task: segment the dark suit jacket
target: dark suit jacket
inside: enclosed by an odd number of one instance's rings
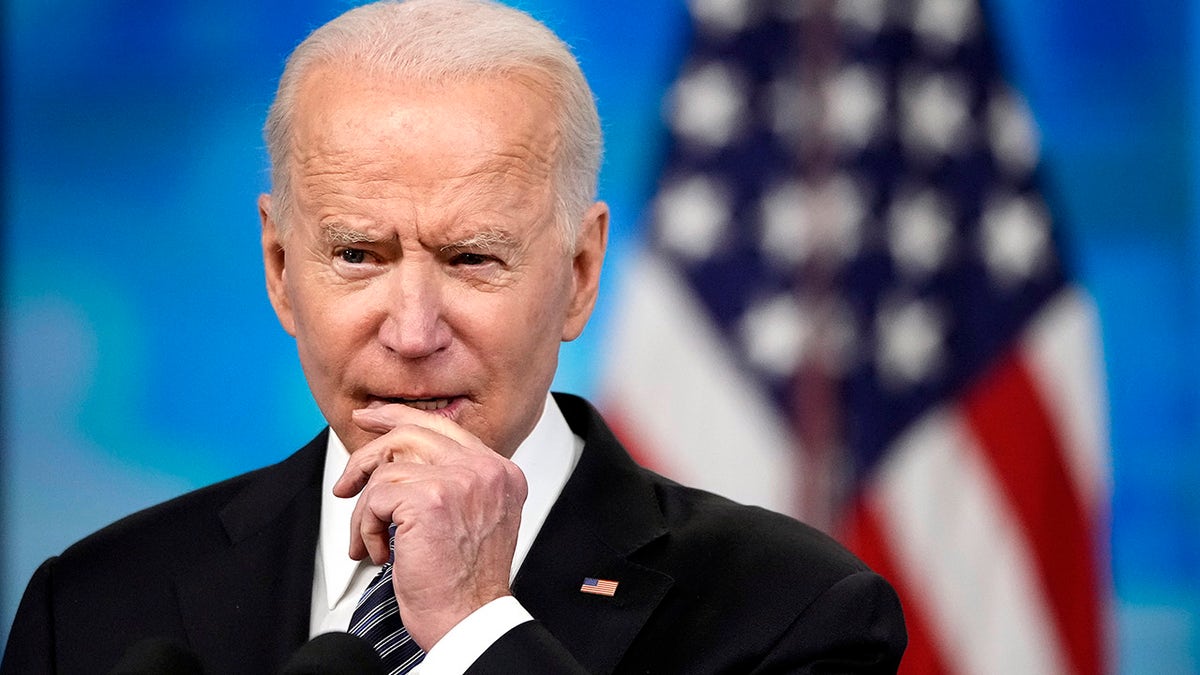
[[[590,405],[574,396],[555,395],[570,425],[586,441],[582,457],[512,585],[514,594],[537,620],[512,629],[475,664],[470,673],[603,673],[894,672],[906,641],[900,605],[890,586],[828,537],[791,519],[679,485],[635,465]],[[38,568],[22,600],[0,671],[1,675],[106,672],[133,643],[147,637],[169,637],[184,642],[201,657],[210,673],[273,673],[307,637],[326,431],[284,462],[199,490],[124,519],[72,546]],[[578,589],[586,576],[619,581],[614,597],[585,594]]]

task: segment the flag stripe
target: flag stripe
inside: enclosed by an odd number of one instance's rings
[[[860,496],[855,503],[854,511],[845,534],[845,542],[875,571],[890,581],[901,598],[909,640],[899,671],[901,675],[946,675],[950,673],[943,662],[939,651],[930,640],[933,636],[927,619],[930,609],[923,594],[915,592],[909,581],[894,565],[895,556],[881,527],[875,510],[867,507],[864,496]]]
[[[876,479],[866,487],[866,499],[895,558],[897,576],[910,591],[910,602],[929,607],[926,618],[934,631],[932,639],[951,672],[1053,674],[1065,672],[1049,611],[1041,594],[1032,555],[968,425],[957,406],[935,409],[899,439]]]
[[[736,368],[725,343],[691,291],[663,260],[645,254],[633,262],[612,341],[612,359],[620,366],[610,371],[602,406],[637,418],[637,439],[654,465],[667,469],[675,479],[749,503],[786,513],[795,513],[796,456],[788,429],[772,413],[774,408],[754,379]],[[636,326],[636,330],[621,330],[620,326]],[[693,420],[684,426],[677,423],[680,419]]]
[[[1029,327],[1023,345],[1022,359],[1059,433],[1072,480],[1088,516],[1104,518],[1111,493],[1111,468],[1108,457],[1107,413],[1104,378],[1094,351],[1080,345],[1100,345],[1099,322],[1094,302],[1076,289],[1067,289],[1054,299]]]
[[[1029,542],[1038,568],[1043,593],[1047,597],[1069,654],[1073,672],[1092,673],[1100,670],[1100,648],[1095,627],[1099,625],[1096,589],[1095,551],[1089,535],[1090,530],[1073,481],[1068,476],[1058,435],[1022,362],[1014,354],[1000,360],[964,398],[964,410]]]
[[[1109,471],[1094,310],[1061,265],[1056,223],[1038,188],[1036,134],[1021,98],[1005,82],[980,3],[920,1],[912,3],[802,3],[791,11],[770,2],[727,22],[698,11],[691,48],[664,107],[672,139],[650,215],[648,245],[625,279],[602,405],[616,411],[619,425],[674,478],[754,503],[835,525],[848,508],[857,520],[851,546],[895,583],[910,614],[911,669],[960,673],[1101,673],[1103,547]]]
[[[656,453],[646,450],[654,445],[646,442],[641,436],[639,425],[629,423],[630,416],[623,410],[625,409],[611,397],[603,399],[605,411],[604,415],[605,421],[616,437],[621,439],[622,444],[633,460],[639,465],[667,475],[679,475],[679,471],[669,466],[666,462],[662,453]]]

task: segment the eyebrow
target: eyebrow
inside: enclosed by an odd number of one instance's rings
[[[488,251],[498,247],[510,247],[517,244],[517,239],[507,232],[495,228],[479,232],[460,240],[441,247],[441,251],[464,249],[480,249]]]
[[[327,223],[321,225],[323,237],[327,242],[337,244],[373,243],[379,240],[363,232],[346,226],[340,223]]]

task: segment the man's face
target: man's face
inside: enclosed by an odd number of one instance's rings
[[[510,456],[536,423],[556,367],[559,341],[575,339],[582,330],[594,304],[606,236],[607,209],[596,203],[583,221],[574,256],[567,253],[554,218],[555,197],[551,172],[558,145],[552,105],[524,80],[506,77],[439,86],[364,76],[337,69],[320,69],[307,75],[298,94],[290,168],[295,201],[290,233],[283,241],[270,214],[270,196],[260,198],[268,292],[283,327],[296,338],[300,359],[314,397],[329,423],[352,452],[374,437],[351,423],[352,410],[401,401],[449,417],[501,454]]]

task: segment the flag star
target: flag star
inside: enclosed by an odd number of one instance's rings
[[[745,88],[738,73],[729,66],[719,62],[714,62],[694,70],[686,75],[677,83],[670,98],[672,129],[685,140],[703,147],[715,148],[727,145],[743,127],[747,106]]]
[[[688,4],[691,14],[705,30],[709,30],[717,34],[731,34],[745,29],[751,21],[751,8],[749,0],[689,0]]]
[[[704,175],[695,175],[687,180],[665,187],[656,201],[655,213],[660,235],[665,245],[691,260],[698,260],[712,254],[720,243],[729,225],[731,214],[729,199],[721,184]]]
[[[761,246],[765,255],[786,267],[792,267],[804,262],[811,250],[811,237],[812,225],[808,220],[805,206],[807,199],[805,187],[797,181],[790,181],[774,186],[765,193],[760,202],[760,218],[762,225]]]
[[[1048,215],[1041,202],[1029,196],[1007,195],[989,199],[981,219],[982,233],[982,255],[992,277],[1001,287],[1008,288],[1034,277],[1049,263],[1050,244]]]
[[[901,83],[901,106],[902,110],[901,129],[905,142],[911,149],[925,154],[940,155],[952,154],[964,146],[970,131],[967,87],[958,78],[938,73],[908,74]]]
[[[1007,86],[1000,85],[990,98],[987,116],[987,125],[990,145],[995,156],[1009,175],[1022,177],[1032,171],[1038,162],[1039,142],[1037,130],[1023,98]]]
[[[913,18],[913,29],[923,43],[935,51],[944,53],[963,43],[977,26],[977,3],[960,0],[920,0],[916,6]]]
[[[920,300],[897,301],[885,302],[876,319],[877,343],[876,359],[882,380],[896,388],[905,388],[919,383],[938,371],[943,361],[945,323],[940,312],[930,303]]]
[[[755,303],[744,315],[740,324],[740,336],[749,361],[769,374],[779,377],[788,377],[795,371],[813,334],[813,326],[807,315],[792,296],[782,293],[772,298]]]
[[[831,82],[831,90],[828,97],[830,104],[829,116],[839,139],[854,149],[859,149],[868,144],[876,133],[885,112],[886,94],[883,84],[876,72],[860,65],[843,68]]]
[[[931,188],[918,193],[914,190],[902,191],[889,210],[888,234],[890,250],[901,270],[911,276],[921,277],[934,273],[943,267],[953,242],[954,226],[950,207],[939,193]]]

